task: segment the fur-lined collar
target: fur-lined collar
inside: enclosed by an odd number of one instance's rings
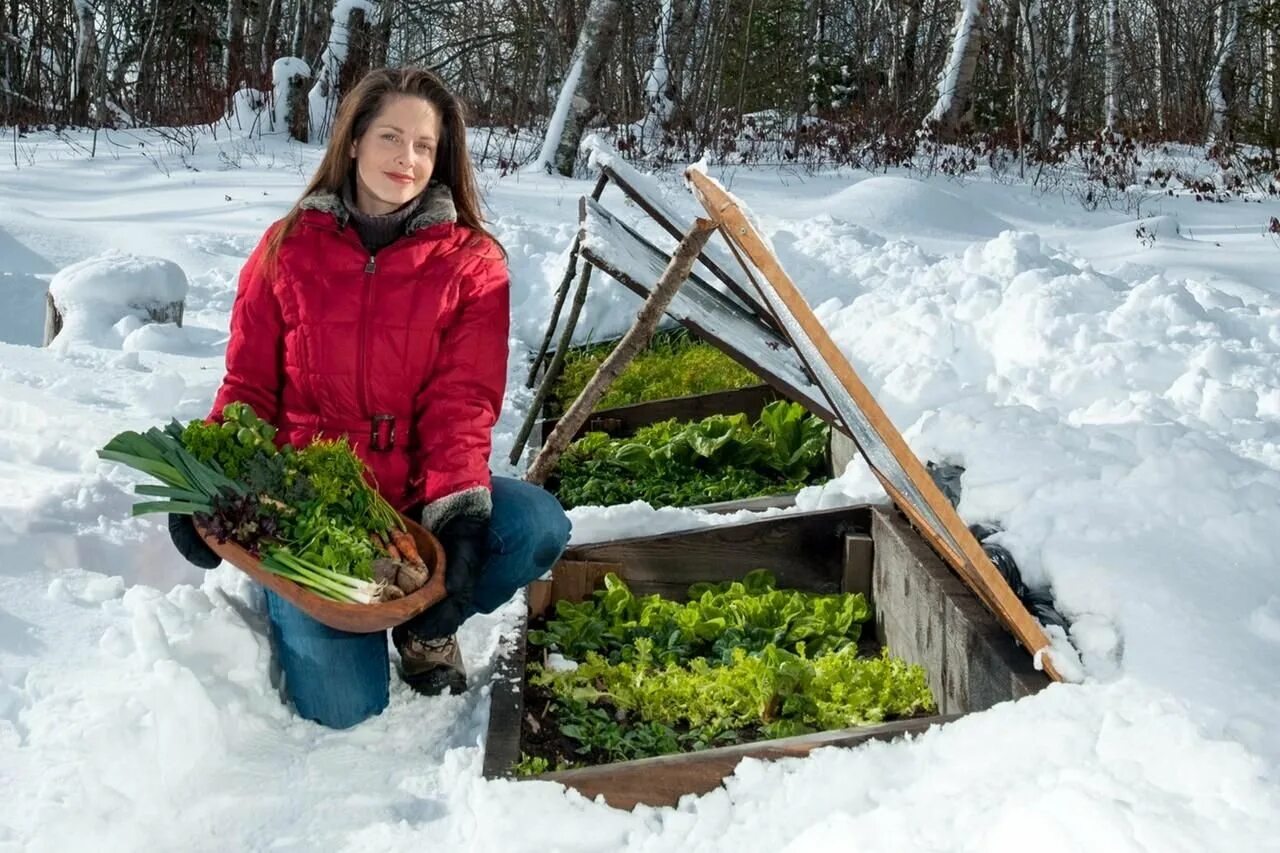
[[[451,190],[448,186],[437,182],[430,182],[418,203],[417,209],[406,225],[406,234],[444,223],[456,223],[457,215]],[[349,211],[339,195],[331,192],[317,192],[302,199],[298,204],[301,209],[325,212],[334,216],[340,226],[345,227],[348,223],[350,216]]]

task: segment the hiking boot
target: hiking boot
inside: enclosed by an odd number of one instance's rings
[[[459,695],[467,689],[466,673],[460,649],[455,635],[429,640],[421,639],[408,632],[393,632],[393,641],[401,656],[402,677],[413,690],[423,695],[432,696],[441,694],[448,690]]]

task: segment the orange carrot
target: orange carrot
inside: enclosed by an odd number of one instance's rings
[[[404,530],[392,529],[389,533],[390,538],[406,560],[424,568],[426,564],[419,553],[412,536]]]

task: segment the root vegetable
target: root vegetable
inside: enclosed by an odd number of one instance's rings
[[[428,571],[422,566],[407,562],[400,562],[397,580],[397,585],[407,593],[412,593],[426,585],[430,577]]]
[[[379,582],[390,584],[395,583],[399,566],[393,559],[386,557],[379,557],[373,561],[372,567],[374,579]]]
[[[393,529],[389,531],[389,538],[405,560],[425,569],[425,563],[418,551],[414,539],[408,532],[398,529]]]

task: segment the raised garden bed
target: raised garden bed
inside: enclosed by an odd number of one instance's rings
[[[750,384],[757,378],[715,348],[682,330],[662,331],[649,348],[621,374],[566,454],[546,486],[568,507],[587,504],[608,505],[644,500],[656,506],[709,506],[715,511],[730,511],[745,507],[790,506],[799,487],[824,481],[831,475],[828,428],[797,405],[787,403],[769,386]],[[555,428],[557,414],[574,399],[614,344],[607,342],[573,350],[545,408],[538,439]]]
[[[717,786],[742,757],[772,758],[803,755],[820,746],[847,745],[919,731],[963,713],[1038,690],[1048,682],[987,612],[912,531],[890,511],[866,506],[787,515],[748,523],[581,546],[570,550],[550,581],[538,581],[528,589],[530,611],[536,619],[560,601],[585,601],[610,571],[618,575],[636,595],[654,594],[678,602],[692,584],[740,580],[753,568],[769,567],[781,588],[820,593],[862,593],[875,617],[863,629],[864,651],[881,644],[895,657],[923,666],[937,712],[881,724],[760,741],[520,777],[558,781],[624,809],[638,804],[673,805],[683,793],[703,793]],[[520,763],[532,744],[530,720],[541,725],[542,708],[525,708],[528,693],[527,663],[542,659],[542,651],[526,644],[527,623],[501,651],[494,682],[484,768],[487,778],[507,777],[531,769],[531,762]]]
[[[774,389],[714,347],[680,328],[659,332],[647,348],[624,370],[578,433],[603,432],[614,437],[629,436],[642,427],[668,419],[689,421],[719,414],[744,414],[754,420],[768,403],[782,398]],[[566,355],[564,368],[543,405],[536,435],[542,439],[554,429],[560,417],[618,341],[610,340],[572,348]]]

